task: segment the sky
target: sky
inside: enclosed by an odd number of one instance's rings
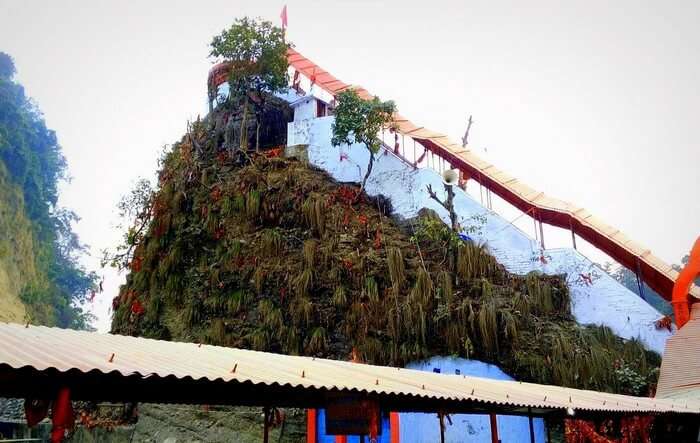
[[[289,37],[299,51],[347,83],[361,85],[382,98],[396,101],[399,111],[414,122],[460,140],[470,114],[475,121],[470,133],[470,148],[530,186],[583,207],[671,263],[678,263],[700,233],[700,153],[696,131],[700,110],[700,2],[694,0],[666,2],[651,1],[435,0],[429,1],[288,1]],[[110,1],[98,0],[70,1],[0,0],[0,49],[14,57],[19,80],[44,112],[48,126],[56,130],[73,179],[62,187],[60,204],[76,211],[82,219],[74,227],[91,252],[84,263],[105,277],[104,292],[91,305],[100,331],[109,330],[111,301],[125,277],[110,269],[98,269],[102,250],[120,242],[116,204],[140,177],[154,179],[160,153],[184,134],[187,121],[205,113],[209,42],[238,16],[259,16],[277,23],[284,1]],[[554,232],[547,247],[560,245],[569,236]]]

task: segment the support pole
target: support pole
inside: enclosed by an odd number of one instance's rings
[[[530,443],[535,443],[535,439],[534,428],[533,419],[532,415],[531,408],[528,408],[528,415],[529,427],[530,439]]]
[[[398,412],[390,412],[390,443],[400,443],[400,420]]]
[[[644,299],[644,284],[641,277],[641,266],[639,258],[637,258],[636,267],[637,267],[636,271],[636,275],[638,286],[639,292],[639,296]]]
[[[552,443],[551,432],[551,430],[549,425],[546,420],[545,423],[545,424],[547,435],[547,443]]]
[[[307,409],[307,443],[317,443],[317,425],[316,421],[317,417],[317,413],[316,409]]]
[[[418,166],[418,161],[416,148],[416,144],[415,139],[410,138],[413,140],[413,160],[414,168]]]
[[[543,230],[543,224],[540,218],[539,222],[540,240],[541,244],[541,248],[544,250],[546,249],[545,246]]]
[[[573,246],[574,249],[577,250],[576,238],[574,229],[572,224],[571,229],[571,234]]]
[[[444,415],[441,413],[437,413],[438,417],[440,429],[440,441],[441,443],[445,443],[445,432]]]
[[[264,427],[263,442],[265,443],[269,443],[269,436],[270,414],[270,408],[266,406],[263,408],[264,422]]]
[[[496,414],[491,412],[490,417],[491,441],[493,443],[498,443],[500,442],[498,433],[497,418]]]

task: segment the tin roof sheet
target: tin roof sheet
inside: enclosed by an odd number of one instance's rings
[[[438,374],[407,369],[376,366],[316,358],[285,355],[190,343],[173,342],[65,329],[0,323],[0,367],[64,373],[78,371],[83,374],[119,374],[125,377],[139,376],[144,379],[174,377],[182,381],[234,382],[293,388],[351,391],[380,396],[407,396],[434,401],[445,407],[474,404],[537,408],[541,410],[558,410],[570,408],[587,411],[675,413],[700,413],[700,403],[635,397],[520,382],[491,380],[468,376]],[[0,393],[4,381],[0,376]]]
[[[657,388],[657,397],[673,399],[689,399],[700,400],[700,304],[696,303],[691,307],[691,319],[672,336],[667,340]]]

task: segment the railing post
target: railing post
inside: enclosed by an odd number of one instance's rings
[[[636,264],[636,272],[635,272],[637,280],[639,291],[639,295],[643,300],[644,298],[644,285],[641,274],[641,266],[640,262],[639,257],[637,257]]]
[[[544,250],[546,249],[545,246],[543,230],[543,224],[541,218],[540,218],[539,222],[540,240],[541,244],[541,248]]]

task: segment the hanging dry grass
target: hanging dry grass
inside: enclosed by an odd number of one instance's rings
[[[387,249],[387,262],[389,273],[393,288],[397,291],[403,286],[405,279],[405,268],[403,256],[400,249],[395,247]]]
[[[530,295],[531,305],[536,312],[543,314],[548,314],[554,312],[554,307],[551,290],[551,287],[545,283],[543,283],[536,272],[531,272],[526,277],[526,281],[527,293]]]
[[[328,341],[326,332],[325,328],[321,327],[316,327],[312,332],[309,338],[309,342],[307,348],[307,352],[310,354],[321,354],[326,351]]]
[[[252,222],[255,222],[259,219],[261,206],[261,195],[259,191],[255,190],[251,190],[246,194],[245,203],[245,211],[247,219]]]
[[[440,296],[449,307],[453,303],[454,299],[453,287],[452,282],[452,274],[446,271],[443,271],[438,274],[438,289]]]
[[[313,283],[313,273],[311,269],[306,268],[294,279],[293,284],[295,292],[299,297],[309,297],[310,293]]]
[[[498,313],[500,314],[500,319],[501,329],[503,333],[505,339],[510,341],[513,344],[518,342],[519,333],[518,322],[515,317],[510,311],[506,310],[502,310]]]
[[[376,280],[371,276],[366,278],[365,282],[364,291],[364,296],[368,298],[371,302],[375,302],[375,303],[379,301],[379,289]]]
[[[212,319],[212,321],[207,334],[210,343],[218,345],[222,345],[226,343],[226,334],[225,325],[223,319],[219,318]]]
[[[259,267],[254,270],[253,279],[255,289],[258,294],[262,294],[264,287],[266,275],[264,268]]]
[[[272,341],[270,335],[269,330],[265,327],[258,327],[248,334],[247,338],[251,345],[254,350],[261,351],[265,351],[269,350]]]
[[[302,212],[307,225],[317,236],[322,237],[325,233],[326,222],[325,213],[323,202],[320,198],[312,197],[308,197],[302,206]]]
[[[227,308],[229,313],[233,315],[238,314],[248,301],[246,294],[242,289],[238,289],[231,294],[228,298],[227,303]]]
[[[428,272],[421,268],[417,272],[416,280],[411,293],[411,299],[421,305],[426,304],[433,298],[433,282]]]
[[[317,240],[311,239],[305,241],[303,247],[303,255],[305,268],[309,270],[313,270],[316,264],[316,259],[318,244]]]
[[[479,309],[476,321],[478,325],[479,333],[486,352],[489,354],[493,355],[497,354],[499,349],[498,344],[498,334],[497,311],[495,299],[490,298],[487,300],[483,301]]]
[[[283,247],[283,239],[279,229],[272,229],[267,229],[262,233],[261,238],[261,244],[262,242],[261,250],[264,255],[271,258],[277,257],[281,254]]]
[[[347,303],[347,297],[345,288],[341,285],[340,285],[336,287],[336,288],[333,295],[333,302],[334,306],[339,307],[344,307]]]

